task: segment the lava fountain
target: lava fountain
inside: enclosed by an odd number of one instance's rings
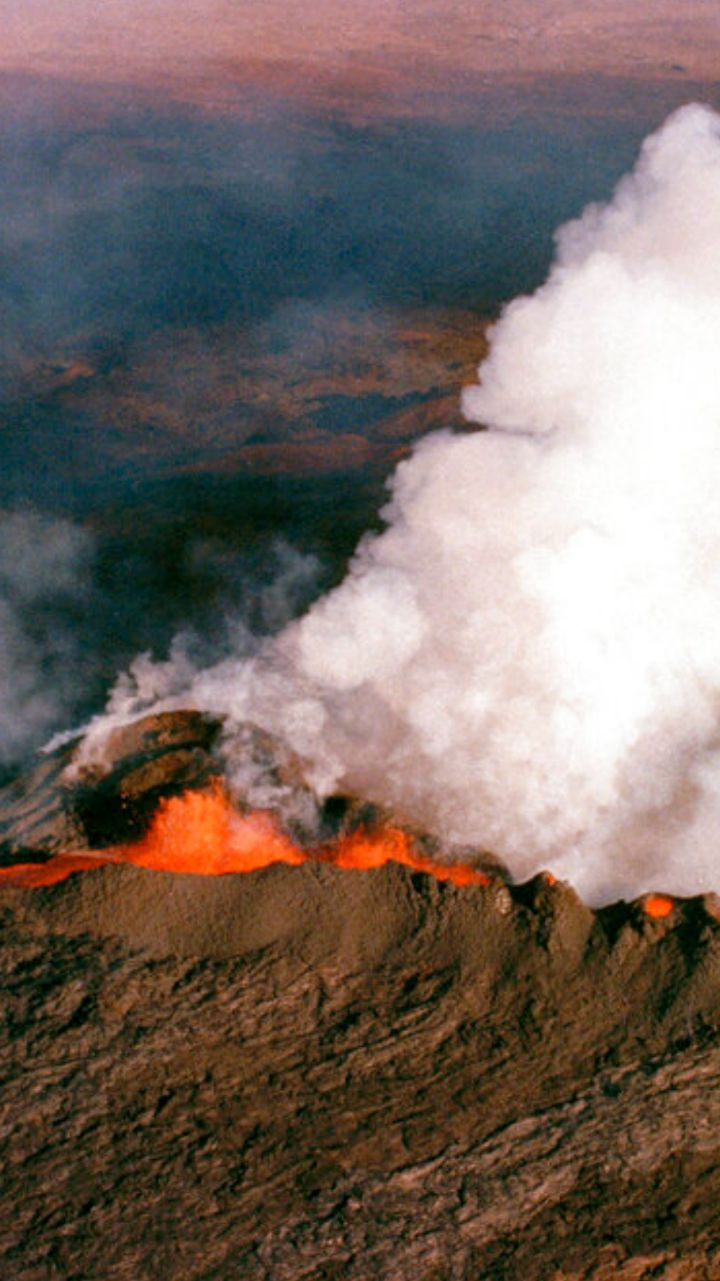
[[[94,851],[80,851],[57,855],[45,864],[18,864],[0,871],[0,882],[27,887],[55,884],[75,871],[86,870],[110,863],[128,863],[148,869],[213,876],[254,872],[277,863],[300,865],[314,860],[347,869],[373,870],[392,862],[461,886],[490,884],[490,877],[475,867],[462,863],[444,864],[424,856],[416,847],[412,836],[400,828],[386,825],[359,827],[330,841],[305,849],[293,841],[269,812],[257,811],[241,814],[235,808],[220,783],[204,791],[189,790],[179,796],[162,799],[145,835],[134,843],[113,845]]]

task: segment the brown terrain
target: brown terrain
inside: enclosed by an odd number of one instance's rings
[[[106,364],[88,355],[81,336],[49,362],[29,363],[15,374],[13,393],[17,405],[31,404],[34,414],[102,424],[104,464],[148,478],[195,473],[304,474],[380,465],[387,468],[407,445],[430,429],[460,425],[459,389],[475,378],[478,363],[486,352],[486,319],[462,309],[398,308],[384,312],[348,308],[325,315],[318,309],[291,306],[264,327],[227,324],[208,334],[195,328],[156,336],[133,349],[125,360]]]
[[[542,875],[527,885],[509,887],[498,874],[463,888],[395,863],[361,872],[314,861],[228,876],[180,874],[100,861],[137,842],[170,796],[206,787],[219,768],[214,750],[221,728],[188,711],[150,719],[116,733],[102,766],[67,774],[77,747],[64,747],[1,793],[4,945],[2,1067],[2,1275],[21,1279],[327,1281],[332,1278],[438,1281],[526,1278],[542,1281],[700,1281],[720,1277],[720,1095],[720,909],[714,896],[674,902],[659,895],[590,912],[568,887]],[[96,866],[51,886],[21,889],[19,864],[45,874],[61,857],[92,846]]]

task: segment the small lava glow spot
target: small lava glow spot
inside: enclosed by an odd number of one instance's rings
[[[654,919],[661,919],[669,917],[672,913],[674,909],[674,901],[671,897],[659,894],[650,894],[644,901],[644,909],[647,915]]]

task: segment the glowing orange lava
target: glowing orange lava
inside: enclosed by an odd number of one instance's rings
[[[644,909],[647,915],[655,919],[662,919],[668,917],[674,911],[674,903],[673,899],[667,896],[659,894],[650,894],[644,901]]]
[[[0,885],[4,884],[22,888],[36,888],[52,885],[66,879],[72,872],[93,869],[111,860],[107,859],[104,851],[98,855],[91,853],[63,854],[55,856],[47,863],[19,863],[0,869]]]
[[[420,855],[413,849],[412,838],[400,828],[385,827],[375,830],[357,829],[334,843],[314,851],[310,856],[343,868],[352,868],[362,870],[376,869],[390,862],[397,862],[417,871],[433,875],[436,879],[450,881],[459,886],[490,884],[491,877],[468,864],[442,864]]]
[[[166,799],[160,804],[148,832],[137,843],[57,856],[44,864],[22,864],[0,871],[0,879],[15,885],[30,887],[55,883],[73,872],[108,863],[129,863],[151,869],[208,875],[251,872],[276,863],[299,865],[312,860],[330,863],[338,867],[367,870],[379,868],[392,861],[461,886],[490,884],[489,876],[468,864],[439,864],[416,852],[411,836],[399,828],[360,829],[326,844],[306,850],[299,847],[282,830],[270,814],[258,811],[243,815],[236,811],[220,785],[203,792],[189,791],[180,796]]]
[[[160,803],[149,831],[137,844],[117,848],[117,860],[155,869],[211,875],[253,871],[278,862],[300,864],[308,858],[279,828],[268,813],[256,812],[243,816],[235,811],[221,788],[217,787],[207,792],[188,792]]]

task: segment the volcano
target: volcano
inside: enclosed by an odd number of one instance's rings
[[[714,1214],[720,1182],[716,1079],[720,1064],[720,907],[713,894],[682,900],[656,895],[592,911],[565,885],[544,874],[515,886],[477,850],[472,884],[438,879],[426,845],[424,871],[393,858],[367,870],[339,866],[326,853],[360,828],[377,836],[387,818],[335,803],[325,816],[325,856],[280,861],[244,874],[204,875],[149,869],[132,861],[174,803],[217,796],[222,726],[191,711],[146,718],[117,732],[102,764],[73,772],[76,744],[60,748],[0,794],[3,871],[3,1269],[15,1277],[314,1279],[420,1278],[710,1278],[720,1276],[720,1247]],[[422,837],[408,833],[404,850],[422,851]],[[255,738],[252,750],[272,752],[275,745]]]
[[[222,784],[226,761],[213,752],[223,725],[192,710],[152,715],[113,731],[103,746],[102,760],[84,760],[82,739],[52,753],[46,761],[4,791],[4,822],[0,832],[0,878],[17,887],[53,884],[74,871],[127,861],[151,869],[214,875],[250,872],[277,863],[296,865],[312,861],[365,870],[394,862],[457,884],[488,885],[498,864],[491,856],[475,852],[469,862],[432,857],[436,842],[392,824],[372,807],[341,797],[330,797],[313,823],[314,840],[294,836],[271,811],[252,811],[245,802],[234,805]],[[249,724],[244,731],[245,768],[269,778],[277,795],[292,792],[294,807],[316,808],[299,762],[264,732]]]
[[[340,1281],[615,1281],[720,1279],[717,1071],[720,1067],[720,902],[715,894],[720,817],[719,413],[720,118],[706,106],[686,104],[644,143],[637,163],[606,204],[568,207],[545,285],[533,202],[508,240],[508,215],[537,184],[541,146],[497,143],[516,195],[491,182],[484,230],[464,239],[446,193],[469,157],[466,132],[428,143],[401,129],[315,128],[287,157],[267,133],[230,135],[171,112],[166,130],[189,145],[146,146],[167,131],[121,123],[135,150],[124,180],[93,201],[103,134],[83,183],[92,197],[46,234],[9,242],[12,294],[29,308],[5,361],[8,510],[2,517],[0,905],[4,923],[1,1274],[29,1281]],[[469,341],[484,363],[455,416],[468,348],[454,346],[460,304],[490,317],[517,288],[528,289]],[[45,142],[31,163],[26,210],[63,209],[82,164],[44,200]],[[460,190],[472,224],[495,151]],[[76,298],[69,286],[88,258],[96,266]],[[228,172],[216,192],[207,182],[207,161]],[[63,269],[38,291],[38,263]],[[364,150],[383,159],[362,178]],[[396,462],[380,511],[382,475]],[[28,491],[49,510],[25,510]]]

